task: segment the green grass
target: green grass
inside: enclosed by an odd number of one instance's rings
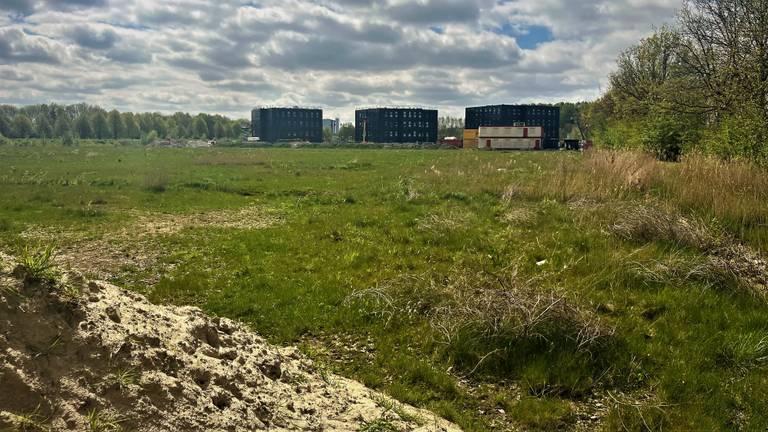
[[[359,380],[406,403],[428,408],[470,430],[493,430],[502,425],[544,430],[574,426],[573,406],[586,406],[592,396],[627,395],[621,404],[603,401],[611,409],[602,424],[608,429],[642,430],[644,423],[667,430],[762,430],[768,426],[766,351],[768,316],[764,300],[746,294],[725,278],[715,281],[654,270],[659,262],[689,268],[707,257],[701,250],[669,239],[621,237],[609,229],[625,207],[652,203],[681,214],[700,217],[711,228],[718,227],[758,251],[765,251],[766,230],[759,201],[753,200],[734,211],[709,207],[692,192],[678,205],[676,197],[683,185],[673,180],[678,165],[663,166],[663,179],[615,186],[623,181],[599,175],[575,153],[500,153],[423,150],[277,149],[149,149],[127,146],[96,145],[77,147],[0,147],[0,245],[10,251],[42,228],[54,234],[61,248],[135,229],[138,218],[160,216],[180,217],[257,206],[280,221],[262,229],[250,229],[190,225],[176,231],[142,238],[118,237],[116,243],[133,241],[164,252],[146,268],[127,266],[111,281],[142,292],[155,302],[198,305],[207,311],[246,322],[274,343],[298,345],[333,371]],[[500,319],[498,327],[473,315],[460,315],[467,326],[446,332],[436,326],[435,316],[447,306],[457,307],[473,293],[505,293],[505,284],[494,283],[491,275],[502,275],[532,288],[531,293],[560,292],[574,311],[567,322],[547,321],[527,334],[514,325],[520,313],[494,312]],[[574,326],[593,319],[616,331],[598,344],[580,348],[573,335]],[[351,293],[374,288],[391,297],[392,303],[349,300]],[[384,421],[365,425],[370,430],[388,430]],[[143,280],[160,273],[158,283],[148,286]],[[752,222],[734,227],[738,217]]]

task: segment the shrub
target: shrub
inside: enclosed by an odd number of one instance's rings
[[[62,145],[67,146],[73,146],[77,144],[77,142],[72,133],[72,132],[68,131],[63,135],[62,140]]]
[[[710,153],[727,160],[738,159],[745,159],[764,165],[768,164],[768,151],[764,144],[766,126],[758,109],[746,104],[739,113],[723,117],[716,126],[707,131],[703,139],[705,149]]]
[[[147,145],[151,144],[156,140],[157,140],[158,136],[157,132],[155,130],[151,130],[148,134],[143,134],[140,141],[142,145]]]

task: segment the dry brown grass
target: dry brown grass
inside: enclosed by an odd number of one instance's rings
[[[569,201],[587,198],[602,200],[621,199],[646,194],[650,192],[658,175],[660,164],[646,153],[626,151],[592,151],[585,154],[582,160],[578,162],[568,160],[560,163],[556,171],[543,181],[526,190],[528,194],[541,195],[558,199],[562,201]]]
[[[642,152],[597,150],[585,153],[581,159],[571,159],[561,162],[552,173],[534,184],[511,184],[501,198],[505,201],[521,195],[536,199],[550,198],[563,202],[591,202],[595,204],[641,199],[653,201],[686,214],[695,214],[707,218],[716,218],[729,231],[741,239],[763,249],[768,248],[768,171],[764,168],[745,162],[734,161],[728,162],[717,159],[695,155],[687,157],[680,163],[661,162]]]
[[[515,271],[502,276],[483,274],[460,274],[444,286],[444,302],[430,311],[430,323],[442,336],[447,345],[459,334],[476,334],[485,339],[503,341],[519,339],[538,338],[548,340],[553,337],[571,339],[579,350],[588,350],[601,340],[613,334],[613,330],[602,324],[597,317],[569,300],[561,290],[539,288],[529,281],[520,281]]]
[[[680,246],[693,248],[706,252],[720,247],[725,241],[722,235],[710,228],[703,220],[694,218],[686,218],[678,214],[664,210],[660,208],[648,205],[627,206],[618,212],[617,222],[610,227],[612,232],[627,240],[642,242],[661,241],[672,242]]]
[[[475,217],[473,214],[467,212],[447,211],[448,212],[434,213],[430,214],[418,219],[416,227],[419,231],[428,232],[432,232],[438,234],[448,232],[456,231],[467,228],[473,221]]]
[[[417,276],[410,276],[398,278],[383,285],[355,292],[345,300],[348,305],[358,304],[362,311],[389,321],[415,315],[427,317],[432,327],[440,337],[442,343],[450,345],[458,339],[470,335],[478,341],[486,341],[483,345],[489,347],[514,345],[511,341],[526,339],[569,340],[578,351],[588,352],[613,335],[613,329],[604,324],[594,313],[582,307],[566,296],[563,290],[541,287],[539,279],[523,279],[512,266],[499,274],[459,270],[438,280]]]
[[[520,225],[528,223],[532,221],[537,217],[536,212],[528,208],[513,208],[505,211],[500,217],[501,220],[507,223],[514,225]]]
[[[757,251],[737,242],[734,238],[714,229],[700,219],[690,218],[649,206],[633,206],[621,211],[617,222],[609,229],[624,239],[645,243],[656,241],[674,242],[677,246],[694,249],[696,253],[692,259],[679,253],[672,253],[666,261],[658,261],[649,265],[635,263],[636,272],[649,281],[664,283],[682,279],[691,279],[703,281],[719,287],[734,286],[740,290],[746,291],[764,300],[768,300],[768,260]]]
[[[754,227],[768,224],[768,170],[745,162],[727,162],[712,158],[698,157],[687,157],[682,163],[666,166],[660,177],[660,182],[664,189],[663,197],[685,209],[690,209],[706,213],[735,226]]]

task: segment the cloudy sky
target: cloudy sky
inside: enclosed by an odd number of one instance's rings
[[[599,95],[619,51],[650,33],[654,27],[671,21],[682,0],[233,0],[0,0],[0,103],[21,104],[48,102],[70,103],[83,101],[121,110],[174,112],[178,111],[219,113],[245,118],[254,105],[307,105],[325,108],[325,117],[336,115],[351,121],[355,107],[374,105],[414,105],[439,108],[442,115],[463,115],[464,106],[493,103],[542,102],[591,99]]]

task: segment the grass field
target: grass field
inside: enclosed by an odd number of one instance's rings
[[[211,313],[242,320],[275,343],[295,345],[333,371],[357,379],[404,402],[431,409],[469,430],[525,429],[638,430],[765,430],[768,426],[768,325],[765,252],[768,248],[768,181],[764,171],[750,166],[695,159],[668,166],[634,153],[504,153],[422,150],[268,149],[162,149],[125,146],[99,145],[75,147],[0,147],[0,247],[8,251],[56,243],[60,262],[143,293],[156,302],[198,305]]]

